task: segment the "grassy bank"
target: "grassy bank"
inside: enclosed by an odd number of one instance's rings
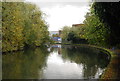
[[[120,77],[119,73],[120,75],[120,66],[119,68],[120,59],[119,61],[120,57],[119,54],[120,52],[117,52],[117,50],[113,50],[115,51],[110,51],[111,57],[112,55],[111,60],[108,66],[107,67],[106,71],[104,72],[101,78],[102,79],[119,79]]]

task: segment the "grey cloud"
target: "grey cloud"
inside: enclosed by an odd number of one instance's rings
[[[74,6],[81,6],[79,7],[85,6],[89,6],[90,3],[86,2],[35,2],[35,4],[36,4],[42,8],[43,7],[48,7],[46,8],[51,7],[58,5],[61,6],[71,5]]]

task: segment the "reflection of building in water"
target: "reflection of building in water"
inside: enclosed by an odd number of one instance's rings
[[[58,54],[62,54],[61,48],[58,48]]]
[[[55,50],[58,51],[58,54],[62,54],[61,51],[61,45],[57,44],[53,45],[52,45],[50,49],[51,50],[55,49],[53,50],[57,49]]]

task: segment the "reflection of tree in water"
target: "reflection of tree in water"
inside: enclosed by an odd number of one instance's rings
[[[46,61],[49,51],[48,53],[46,48],[35,48],[37,49],[32,50],[34,49],[26,49],[24,52],[22,51],[11,53],[4,55],[3,54],[2,68],[3,66],[2,73],[3,79],[28,79],[32,78],[36,79],[42,77],[42,71],[41,69],[46,66]]]
[[[100,54],[104,52],[100,52],[102,51],[94,48],[93,48],[82,46],[77,47],[79,46],[63,46],[62,49],[62,58],[65,60],[70,60],[72,62],[76,62],[78,64],[83,64],[84,66],[84,77],[86,78],[90,78],[94,77],[96,73],[98,70],[98,68],[102,68],[101,69],[106,67],[106,66],[109,62],[108,58],[106,61],[106,57],[103,55],[107,55],[105,54]]]

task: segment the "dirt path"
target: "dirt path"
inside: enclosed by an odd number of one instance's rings
[[[104,74],[103,73],[102,79],[120,79],[120,49],[118,50],[111,50],[115,53],[112,55],[112,58],[109,65],[108,65],[107,69]]]

